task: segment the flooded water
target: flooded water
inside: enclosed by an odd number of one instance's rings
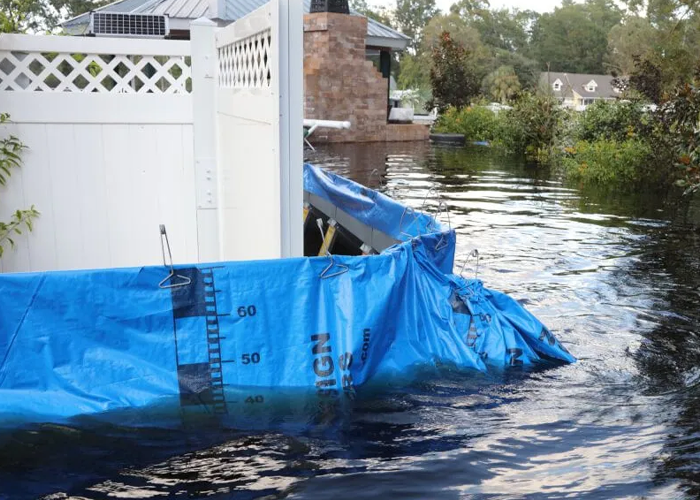
[[[308,160],[383,191],[412,206],[435,205],[438,195],[450,210],[441,217],[458,231],[458,261],[475,247],[481,252],[478,274],[488,287],[511,293],[548,325],[579,360],[577,364],[527,373],[514,371],[488,377],[449,372],[381,397],[362,399],[331,426],[300,426],[298,431],[263,430],[246,432],[205,426],[174,430],[133,429],[110,427],[83,429],[49,426],[0,435],[0,499],[29,498],[319,498],[700,498],[700,202],[669,194],[621,193],[568,186],[549,173],[479,149],[433,148],[426,144],[406,143],[329,147],[310,154]],[[470,261],[464,273],[476,272]]]

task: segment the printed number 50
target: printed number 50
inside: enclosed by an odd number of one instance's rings
[[[259,363],[261,358],[259,353],[255,352],[254,353],[248,354],[243,354],[242,357],[242,363],[244,364],[248,364],[252,363],[256,364]]]

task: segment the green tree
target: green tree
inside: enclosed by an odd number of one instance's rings
[[[350,8],[366,17],[370,18],[390,27],[393,27],[393,23],[390,12],[385,8],[381,7],[376,9],[371,8],[368,4],[366,0],[350,0]]]
[[[425,90],[430,89],[429,58],[422,53],[415,55],[406,53],[401,56],[400,63],[400,70],[397,82],[399,87],[403,89],[418,89]]]
[[[110,0],[0,0],[0,32],[7,33],[18,33],[48,31],[56,29],[60,21],[90,11],[107,4]]]
[[[635,58],[646,58],[652,55],[657,49],[658,30],[646,19],[635,15],[625,17],[622,23],[613,27],[608,36],[608,63],[611,70],[622,75],[629,75],[635,70]]]
[[[521,89],[521,84],[513,68],[508,66],[502,66],[490,73],[485,77],[482,85],[484,92],[498,102],[505,104],[515,98]]]
[[[481,37],[478,30],[468,24],[465,18],[456,13],[451,13],[446,15],[437,15],[431,19],[424,29],[421,47],[421,51],[429,53],[441,43],[443,33],[448,32],[452,40],[466,48],[473,54],[477,54],[481,57],[488,57],[488,51],[482,42]]]
[[[458,15],[471,27],[477,30],[484,44],[495,49],[500,49],[514,52],[518,51],[525,52],[529,45],[529,27],[539,16],[536,12],[505,9],[491,9],[487,0],[461,0],[451,7],[451,12]]]
[[[9,221],[0,221],[0,257],[2,257],[4,250],[4,245],[9,242],[13,247],[14,243],[13,237],[22,234],[22,230],[27,229],[31,231],[33,219],[39,215],[38,211],[33,206],[28,209],[22,210],[16,210],[12,215]],[[6,186],[13,169],[21,167],[21,153],[27,147],[16,137],[11,135],[0,140],[0,186]],[[9,121],[9,115],[0,112],[0,125],[5,124]]]
[[[451,106],[458,108],[468,105],[472,99],[479,94],[479,80],[470,66],[470,55],[468,50],[459,43],[453,40],[448,32],[444,32],[441,37],[440,44],[432,51],[432,66],[430,72],[430,78],[433,96],[428,104],[429,108],[436,107],[441,111]]]
[[[661,87],[666,92],[671,92],[680,82],[687,82],[692,79],[700,47],[700,17],[694,8],[677,9],[670,13],[656,3],[651,3],[650,7],[655,5],[659,8],[648,14],[646,18],[636,15],[628,15],[621,25],[613,27],[609,35],[609,53],[608,58],[611,68],[622,75],[629,75],[635,71],[637,59],[647,61],[658,67],[662,76]]]
[[[517,76],[522,88],[531,90],[536,89],[539,84],[540,72],[540,66],[538,62],[520,53],[503,50],[495,50],[492,59],[492,68],[498,68],[503,66],[507,66],[513,68],[514,72]]]
[[[470,68],[474,71],[479,80],[486,74],[485,68],[490,57],[488,49],[482,44],[477,30],[467,25],[465,21],[459,14],[453,13],[446,15],[438,15],[432,18],[424,29],[422,41],[415,54],[403,54],[401,61],[402,65],[398,83],[404,88],[417,88],[426,89],[430,88],[430,70],[432,63],[433,50],[440,46],[443,33],[448,32],[451,39],[467,50]]]
[[[23,33],[29,31],[42,31],[50,28],[56,25],[58,17],[58,13],[49,2],[42,0],[0,0],[0,28],[3,33]]]
[[[480,47],[474,53],[486,55],[479,58],[485,75],[494,71],[503,66],[512,66],[522,86],[526,88],[534,88],[539,80],[540,67],[537,61],[529,57],[529,28],[537,19],[539,15],[531,11],[499,9],[491,10],[487,1],[480,0],[462,0],[451,7],[451,26],[443,28],[454,34],[464,30],[468,35],[463,42],[467,47],[477,45],[473,40],[477,40]],[[431,24],[440,20],[440,16],[434,18],[426,29],[426,33],[430,31]]]
[[[606,73],[604,62],[608,47],[608,35],[612,27],[618,24],[622,18],[622,13],[613,0],[588,0],[582,4],[577,4],[570,0],[564,0],[561,7],[555,9],[554,13],[548,13],[541,15],[533,25],[531,47],[533,56],[540,62],[542,70],[549,64],[552,70],[579,73]]]
[[[410,48],[414,51],[421,45],[423,30],[430,20],[440,12],[436,7],[435,0],[396,0],[396,7],[394,12],[394,16],[398,29],[404,34],[411,38]]]

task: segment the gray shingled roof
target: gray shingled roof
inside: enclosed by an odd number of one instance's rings
[[[209,12],[209,0],[120,0],[95,10],[106,12],[167,14],[171,19],[193,20],[202,17],[208,17]],[[397,31],[372,19],[368,18],[368,45],[383,47],[390,47],[401,50],[406,47],[410,39]],[[234,21],[244,16],[265,4],[268,0],[225,0],[224,9],[224,21]],[[71,34],[81,34],[85,32],[89,23],[89,15],[86,13],[71,19],[62,24],[65,30]],[[311,0],[303,0],[305,11],[309,11]],[[352,12],[353,15],[362,15],[356,12]]]
[[[556,97],[563,98],[573,98],[574,91],[584,98],[614,98],[620,95],[615,91],[612,84],[613,77],[609,75],[583,74],[551,72],[542,72],[540,79],[543,85],[549,88]],[[597,85],[594,92],[586,91],[586,87],[590,81],[594,81]],[[552,88],[553,84],[559,79],[562,83],[561,90],[557,91]]]

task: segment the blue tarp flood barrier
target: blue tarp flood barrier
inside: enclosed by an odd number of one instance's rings
[[[481,371],[492,367],[527,366],[544,359],[562,362],[576,361],[549,330],[510,296],[484,288],[481,282],[451,274],[456,234],[424,214],[414,213],[388,197],[308,165],[305,170],[305,189],[333,202],[357,219],[403,242],[377,255],[357,257],[334,256],[335,267],[348,270],[325,280],[320,277],[331,261],[324,257],[177,266],[177,273],[192,279],[188,286],[163,290],[157,285],[169,273],[165,267],[150,267],[0,275],[0,424],[9,425],[25,422],[63,422],[74,417],[151,408],[174,402],[182,408],[197,408],[223,416],[242,406],[266,404],[261,390],[304,391],[321,399],[355,394],[362,385],[405,377],[419,367],[440,364]]]

